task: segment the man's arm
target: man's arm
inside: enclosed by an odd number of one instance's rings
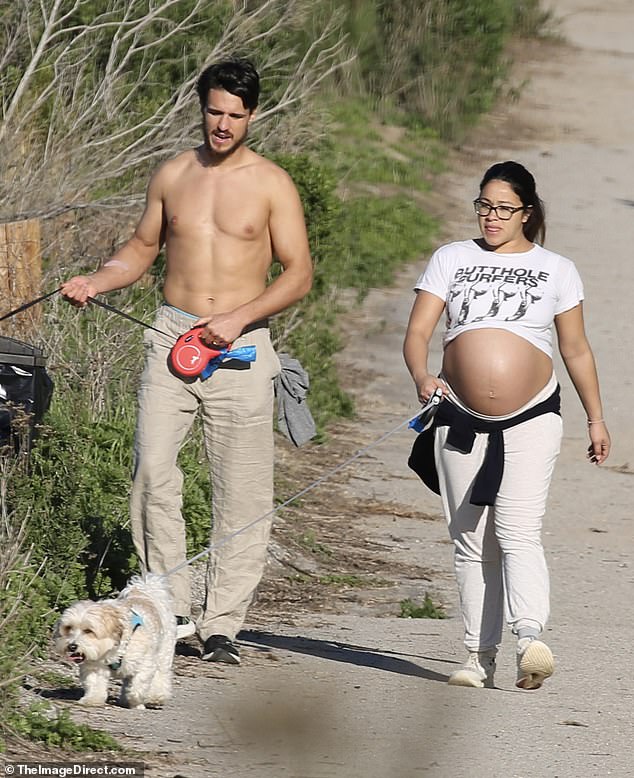
[[[162,190],[164,174],[160,168],[149,183],[146,198],[145,209],[132,237],[95,273],[73,277],[61,285],[61,293],[74,305],[83,306],[87,304],[88,297],[93,297],[97,294],[127,287],[139,279],[153,263],[163,243],[165,228]]]
[[[301,200],[293,182],[286,172],[276,166],[270,180],[270,199],[269,230],[273,252],[283,267],[283,272],[257,297],[231,311],[199,319],[197,324],[206,324],[205,333],[207,342],[229,343],[236,339],[248,324],[279,313],[300,300],[310,291],[312,284],[313,268]]]

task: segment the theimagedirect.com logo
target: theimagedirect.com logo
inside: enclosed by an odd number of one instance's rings
[[[23,763],[13,762],[4,764],[4,775],[13,778],[38,778],[42,776],[55,776],[55,778],[64,778],[88,776],[97,777],[126,776],[130,778],[142,778],[144,774],[144,766],[140,763],[117,764],[109,763],[43,763],[35,762]]]

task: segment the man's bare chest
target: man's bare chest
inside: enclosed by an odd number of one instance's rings
[[[220,237],[224,235],[245,240],[255,240],[268,234],[269,205],[267,199],[259,189],[238,178],[226,178],[215,181],[206,180],[202,177],[191,176],[172,187],[164,200],[164,205],[168,234],[174,237],[192,238],[197,237]]]

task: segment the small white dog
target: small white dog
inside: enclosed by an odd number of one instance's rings
[[[117,598],[95,602],[90,600],[78,602],[68,608],[61,616],[55,627],[54,636],[56,651],[67,661],[78,666],[84,694],[80,701],[84,705],[102,706],[106,703],[110,676],[115,675],[123,679],[120,704],[132,708],[158,707],[171,697],[171,671],[176,639],[176,624],[167,583],[161,576],[149,574],[145,579],[135,576]]]

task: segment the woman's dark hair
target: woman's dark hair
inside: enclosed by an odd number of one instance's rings
[[[546,232],[544,204],[537,193],[535,180],[532,174],[522,165],[514,161],[508,161],[495,164],[486,171],[480,183],[480,192],[492,179],[507,182],[526,208],[530,208],[528,220],[523,224],[523,231],[526,238],[532,242],[536,240],[543,246]]]
[[[251,61],[243,58],[233,57],[210,65],[200,74],[196,87],[202,110],[206,107],[209,90],[214,89],[222,89],[241,98],[244,107],[250,111],[254,111],[258,104],[260,87],[258,73]]]

